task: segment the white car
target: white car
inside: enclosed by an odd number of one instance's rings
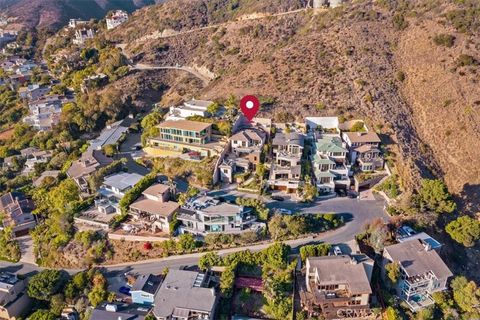
[[[342,255],[343,254],[339,246],[334,246],[333,249],[334,254],[338,256],[338,255]]]
[[[287,215],[291,215],[294,213],[291,210],[283,208],[278,208],[276,211],[281,214]]]

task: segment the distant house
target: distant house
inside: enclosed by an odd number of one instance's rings
[[[69,22],[69,28],[75,28],[81,25],[84,25],[88,23],[88,21],[79,19],[70,19]]]
[[[98,191],[100,195],[100,199],[95,200],[95,206],[101,213],[106,214],[116,213],[121,214],[118,204],[128,190],[132,189],[143,177],[143,176],[136,173],[121,172],[105,177],[102,185]]]
[[[72,163],[71,167],[68,169],[67,174],[70,178],[74,179],[82,193],[88,193],[90,192],[88,183],[88,179],[93,173],[102,168],[112,163],[114,161],[110,158],[105,156],[101,151],[95,150],[88,150],[83,153],[80,159]]]
[[[25,235],[36,226],[36,221],[34,216],[31,211],[34,210],[34,204],[32,200],[26,198],[23,193],[17,192],[11,192],[0,196],[0,213],[4,213],[4,217],[0,227],[2,230],[6,227],[11,227],[14,234],[17,237]]]
[[[15,274],[7,272],[0,272],[0,319],[14,320],[22,318],[29,313],[30,309],[31,301],[26,292],[26,284],[25,280],[20,280]]]
[[[38,84],[30,84],[26,87],[22,87],[18,89],[19,96],[24,99],[33,100],[34,100],[38,99],[47,94],[50,92],[51,88],[47,86],[41,86]]]
[[[29,156],[27,158],[25,165],[24,173],[28,174],[34,171],[36,163],[37,164],[42,163],[46,163],[52,158],[53,152],[48,150],[46,151],[38,151],[34,152]]]
[[[33,181],[33,185],[36,187],[40,187],[45,180],[45,179],[50,178],[56,180],[59,175],[62,172],[58,170],[47,170],[43,172],[42,173],[38,178]]]
[[[184,120],[189,117],[193,116],[197,116],[206,117],[208,114],[207,110],[209,106],[213,103],[213,101],[197,100],[194,99],[183,103],[183,105],[170,107],[167,115],[166,116],[166,120]]]
[[[84,29],[79,29],[75,31],[75,36],[73,40],[73,43],[77,45],[82,45],[89,39],[93,39],[95,33],[93,29],[89,29],[83,28]]]
[[[96,150],[100,150],[107,145],[116,145],[124,134],[129,131],[129,126],[133,123],[133,119],[131,116],[124,119],[108,125],[104,128],[98,137],[90,141],[89,149]]]
[[[130,209],[129,213],[133,216],[134,220],[144,223],[145,227],[153,232],[161,231],[169,233],[170,231],[170,224],[174,215],[179,210],[179,204],[173,201],[169,201],[170,197],[170,189],[167,185],[161,184],[155,184],[146,189],[142,194],[142,196],[130,205]]]
[[[107,16],[106,21],[107,29],[109,30],[113,29],[122,24],[128,21],[128,13],[122,10],[116,10]]]
[[[192,271],[180,270],[171,269],[168,273],[156,295],[153,310],[154,316],[159,320],[167,320],[176,319],[180,320],[195,319],[214,319],[216,306],[218,301],[218,297],[214,288],[210,288],[210,278],[208,275]]]
[[[288,193],[295,193],[298,189],[300,185],[301,169],[301,162],[304,146],[305,137],[302,133],[292,132],[288,133],[280,132],[274,136],[272,143],[272,148],[275,159],[275,161],[272,165],[270,171],[268,183],[272,189],[284,191]]]
[[[322,8],[327,7],[334,8],[339,6],[343,4],[345,0],[312,0],[312,4],[313,8]]]
[[[117,303],[111,303],[103,302],[94,309],[93,309],[89,319],[94,320],[144,320],[150,309],[142,305],[135,304]]]
[[[132,287],[130,291],[133,303],[151,306],[154,303],[155,295],[160,287],[163,279],[161,276],[156,276],[152,274],[147,275],[140,275]]]
[[[344,132],[342,136],[348,147],[349,151],[349,159],[351,164],[358,162],[359,168],[363,171],[372,171],[383,167],[383,159],[381,155],[380,147],[381,141],[377,133],[373,132]]]
[[[410,309],[415,312],[435,303],[431,295],[435,292],[443,291],[447,289],[447,281],[453,274],[442,260],[436,251],[432,249],[431,242],[420,239],[413,239],[411,240],[385,247],[383,254],[383,274],[386,275],[385,266],[390,263],[398,263],[399,265],[401,274],[395,286],[398,295],[410,308]]]
[[[62,111],[62,105],[68,101],[64,96],[54,95],[52,96],[44,96],[36,100],[29,102],[28,108],[29,106],[30,115],[23,119],[24,123],[28,124],[38,130],[43,131],[48,131],[52,129],[54,125],[58,124],[60,120],[60,115]]]
[[[300,287],[300,295],[302,302],[303,308],[308,311],[310,315],[322,315],[326,319],[350,318],[363,319],[371,318],[372,312],[369,307],[370,297],[372,290],[370,285],[374,264],[373,260],[364,255],[353,256],[343,255],[334,256],[312,257],[308,257],[306,261],[306,270],[305,287]]]
[[[205,235],[211,233],[240,233],[246,230],[255,230],[260,225],[256,221],[256,217],[250,208],[219,201],[209,196],[200,196],[188,201],[185,205],[180,208],[177,219],[181,223],[179,229],[180,233],[189,233],[199,235]]]

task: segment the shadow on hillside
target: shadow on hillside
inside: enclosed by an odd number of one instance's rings
[[[462,190],[459,195],[455,200],[459,205],[459,210],[466,213],[471,214],[475,214],[480,212],[480,184],[470,185],[472,184],[465,184]]]

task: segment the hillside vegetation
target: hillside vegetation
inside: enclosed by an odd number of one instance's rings
[[[233,94],[238,96],[249,93],[257,94],[270,103],[263,105],[262,116],[273,116],[278,120],[300,120],[307,115],[330,115],[341,114],[346,118],[363,117],[379,132],[391,135],[394,148],[390,157],[396,159],[404,186],[417,187],[419,177],[429,177],[433,175],[444,178],[450,190],[465,199],[474,200],[480,181],[478,162],[480,150],[473,147],[480,139],[480,92],[477,88],[480,56],[479,28],[480,14],[479,3],[473,0],[459,1],[418,0],[414,1],[359,1],[331,10],[301,10],[287,14],[260,18],[266,13],[276,13],[303,8],[303,1],[180,1],[144,8],[136,12],[128,24],[107,35],[110,39],[127,44],[126,53],[138,62],[160,65],[173,65],[178,64],[205,67],[216,75],[217,79],[202,91],[204,98],[221,99]],[[474,213],[479,207],[469,207]],[[165,30],[171,31],[165,38]]]

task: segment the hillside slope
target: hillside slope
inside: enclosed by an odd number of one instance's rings
[[[77,18],[86,19],[95,18],[99,19],[104,17],[109,10],[120,9],[130,12],[147,5],[164,2],[161,0],[78,0],[18,0],[14,1],[8,0],[0,0],[0,9],[6,16],[19,18],[16,22],[30,28],[52,27],[57,28],[63,26],[71,18]]]
[[[401,4],[396,1],[383,1],[381,5],[371,1],[364,1],[332,10],[302,10],[283,15],[258,19],[252,14],[275,13],[302,8],[306,4],[301,1],[239,1],[239,6],[232,8],[228,0],[216,0],[217,6],[214,11],[202,1],[179,0],[173,3],[145,8],[138,11],[128,24],[108,35],[113,40],[127,43],[126,52],[140,62],[161,65],[176,65],[203,66],[218,76],[201,94],[206,98],[224,98],[230,94],[256,94],[274,102],[263,109],[261,114],[282,119],[300,119],[307,115],[327,115],[342,114],[348,117],[363,117],[380,132],[390,134],[398,148],[397,161],[406,186],[416,186],[419,177],[429,177],[433,174],[444,178],[452,192],[471,201],[476,201],[480,184],[479,160],[480,148],[474,148],[480,137],[480,92],[478,85],[480,50],[478,22],[480,18],[478,3],[466,1],[461,5],[453,1],[427,1],[419,0]],[[440,34],[454,35],[455,40],[452,47],[447,48],[434,43],[433,38]],[[456,65],[462,54],[473,58],[473,63],[465,66]],[[170,34],[181,34],[164,37],[168,28]],[[469,209],[478,210],[478,205]]]

